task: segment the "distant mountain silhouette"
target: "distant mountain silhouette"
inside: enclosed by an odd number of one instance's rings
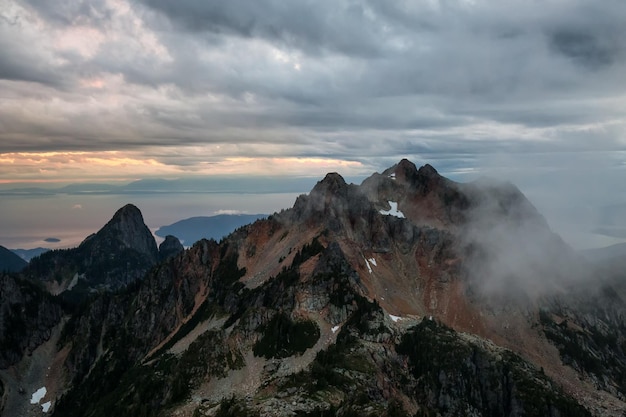
[[[0,272],[14,272],[21,271],[28,263],[23,259],[8,249],[0,245]]]
[[[181,242],[186,246],[190,246],[202,238],[219,240],[232,232],[237,228],[268,216],[264,214],[223,214],[213,216],[201,216],[184,219],[167,226],[163,226],[154,233],[158,236],[163,237],[170,235],[178,237]]]
[[[38,248],[28,249],[12,249],[10,250],[24,260],[28,262],[33,258],[42,254],[50,250],[49,248],[37,247]]]

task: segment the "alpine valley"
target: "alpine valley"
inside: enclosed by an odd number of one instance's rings
[[[298,197],[293,207],[241,227],[220,241],[202,240],[186,251],[172,235],[158,248],[137,207],[130,205],[121,208],[103,228],[74,249],[48,251],[35,258],[21,272],[3,273],[0,283],[0,388],[2,416],[347,416],[626,416],[626,281],[619,264],[589,264],[551,231],[543,217],[514,185],[487,180],[459,184],[441,176],[429,165],[419,168],[405,159],[382,173],[376,173],[358,185],[348,184],[336,173],[329,174],[306,195]]]

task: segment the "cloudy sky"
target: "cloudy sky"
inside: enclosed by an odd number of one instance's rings
[[[60,2],[45,0],[0,0],[0,181],[84,180],[269,172],[316,176],[333,169],[354,176],[384,168],[403,157],[432,162],[442,171],[473,170],[506,154],[534,161],[536,155],[593,154],[618,167],[624,164],[626,135],[626,7],[623,0],[462,0],[362,1],[204,0],[71,0]]]
[[[383,170],[405,156],[418,164],[429,162],[445,174],[459,179],[470,173],[505,171],[514,181],[535,172],[529,183],[543,184],[545,172],[578,172],[580,184],[595,189],[601,171],[603,180],[621,185],[626,156],[626,6],[623,0],[359,0],[226,0],[66,0],[0,0],[0,183],[106,181],[213,175],[260,174],[320,176],[329,171],[357,176]]]

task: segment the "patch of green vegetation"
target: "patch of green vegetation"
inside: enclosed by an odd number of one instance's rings
[[[253,347],[253,352],[255,356],[261,356],[267,358],[283,358],[291,356],[295,354],[301,354],[309,348],[315,345],[320,336],[320,331],[316,323],[310,320],[292,321],[290,317],[281,312],[275,315],[266,325],[262,325],[259,329],[262,333],[261,339],[257,341]]]
[[[346,371],[352,371],[372,376],[375,370],[373,364],[364,356],[357,352],[358,343],[355,337],[348,335],[344,337],[338,337],[337,342],[326,349],[318,352],[310,367],[310,373],[312,384],[308,385],[311,392],[329,389],[329,387],[334,387],[342,389],[348,388],[353,382],[351,378],[347,375]]]
[[[292,266],[299,266],[307,260],[314,256],[320,254],[325,248],[319,241],[317,237],[315,237],[310,244],[305,244],[300,251],[297,252],[293,259]]]
[[[386,331],[382,320],[383,312],[377,300],[370,301],[361,295],[353,294],[354,301],[357,305],[357,308],[355,312],[349,319],[346,324],[355,328],[361,335],[374,335],[382,333]],[[373,324],[378,321],[380,323],[376,328]]]
[[[244,405],[242,401],[238,399],[233,396],[227,399],[223,399],[220,403],[220,407],[214,417],[257,417],[261,415],[258,412],[250,409]]]
[[[230,255],[227,255],[228,251],[228,245],[224,244],[221,249],[222,257],[215,271],[215,280],[224,285],[231,284],[235,282],[245,275],[247,269],[238,267],[238,256],[236,252]]]

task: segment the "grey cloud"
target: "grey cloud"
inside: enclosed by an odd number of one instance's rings
[[[54,86],[61,86],[64,82],[64,76],[59,65],[54,64],[49,53],[38,44],[39,39],[22,33],[23,22],[17,17],[10,17],[0,14],[0,68],[0,79],[18,81],[34,82]]]
[[[558,52],[592,69],[603,67],[612,64],[620,50],[621,45],[604,43],[595,35],[591,33],[571,31],[558,31],[551,34],[550,38],[551,46]]]
[[[44,0],[25,0],[37,13],[47,21],[59,25],[89,24],[94,25],[112,18],[112,13],[109,7],[106,6],[106,2],[101,0],[66,0],[62,2],[52,2]]]
[[[8,36],[0,38],[1,70],[5,77],[63,86],[63,91],[37,90],[42,99],[60,98],[60,103],[87,100],[89,95],[106,102],[107,92],[81,91],[78,79],[119,74],[129,91],[110,92],[129,102],[98,114],[61,115],[43,123],[16,113],[5,113],[0,149],[101,149],[188,145],[219,142],[287,145],[285,152],[294,155],[325,155],[349,159],[390,158],[407,154],[436,159],[442,155],[471,163],[473,154],[546,151],[555,152],[574,146],[583,150],[601,147],[619,148],[608,134],[620,134],[602,126],[608,120],[623,118],[619,108],[601,99],[619,99],[624,91],[626,68],[622,43],[626,13],[620,1],[608,0],[600,4],[587,0],[548,2],[541,9],[524,1],[477,2],[472,6],[459,2],[399,2],[370,0],[359,3],[338,1],[290,2],[272,0],[198,1],[138,0],[130,5],[172,59],[160,59],[142,48],[143,44],[126,33],[128,22],[114,22],[115,15],[106,2],[71,1],[58,6],[42,0],[27,2],[51,27],[80,24],[101,28],[110,36],[91,58],[55,51],[49,53],[69,63],[61,67],[50,66],[36,46],[23,58],[17,52],[26,49]],[[280,68],[262,47],[273,47],[300,60],[302,69],[296,72],[290,63]],[[479,131],[482,124],[514,127],[493,141]],[[523,130],[547,137],[520,140],[516,132]],[[588,126],[602,127],[573,134],[574,129]]]
[[[61,86],[63,78],[55,72],[51,72],[50,68],[42,67],[39,61],[36,57],[24,57],[24,54],[17,52],[4,50],[0,44],[0,54],[3,58],[0,62],[0,79],[16,81],[22,81],[39,83],[54,86]]]
[[[249,0],[236,0],[227,2],[187,0],[174,3],[161,0],[141,0],[147,5],[166,14],[184,30],[213,32],[218,34],[233,35],[249,38],[258,37],[287,46],[305,50],[310,53],[317,54],[327,49],[344,53],[371,57],[379,54],[383,51],[377,40],[384,34],[373,17],[367,13],[363,5],[356,3],[342,3],[326,1],[316,2],[285,2],[274,0],[259,1]]]

